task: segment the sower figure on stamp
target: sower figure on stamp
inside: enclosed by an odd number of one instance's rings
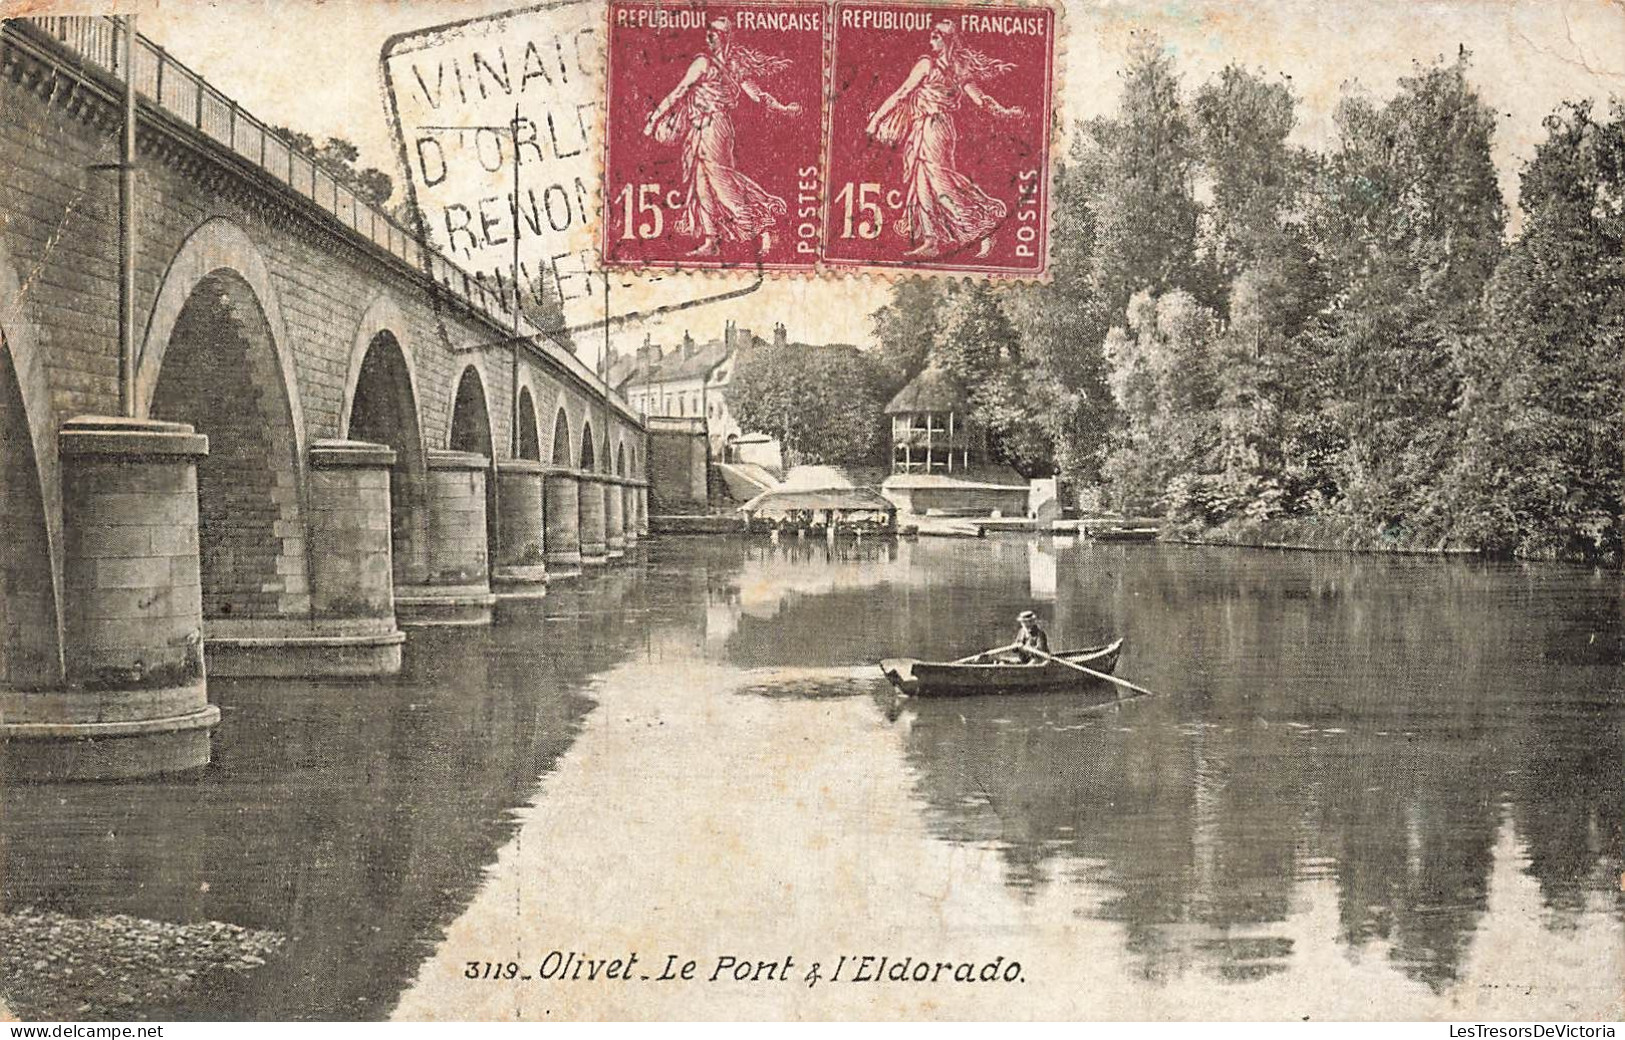
[[[993,246],[992,234],[1008,212],[1005,203],[988,195],[956,167],[957,132],[953,118],[961,97],[1001,118],[1019,118],[1025,113],[1019,107],[1006,107],[985,93],[979,84],[1015,68],[1012,64],[994,59],[963,45],[954,23],[942,20],[933,27],[929,41],[934,54],[920,57],[902,85],[877,108],[868,121],[865,133],[888,145],[905,144],[906,201],[898,231],[917,245],[906,255],[931,256],[979,242],[978,257],[986,257]]]
[[[719,253],[719,241],[742,242],[761,236],[763,254],[771,249],[770,231],[786,211],[785,200],[768,192],[736,167],[733,111],[742,95],[781,115],[796,116],[802,109],[798,103],[781,103],[758,84],[790,67],[790,61],[733,44],[730,20],[721,18],[710,23],[706,37],[708,50],[695,58],[682,79],[654,109],[642,131],[662,143],[681,141],[685,202],[676,226],[679,233],[702,241],[689,255],[708,256]]]

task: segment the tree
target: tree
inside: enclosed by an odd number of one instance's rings
[[[1052,285],[1014,290],[1010,307],[1031,360],[1020,394],[1038,408],[1036,419],[1049,438],[1054,465],[1069,482],[1093,483],[1102,479],[1112,444],[1121,447],[1121,415],[1108,386],[1107,329],[1125,324],[1130,298],[1141,291],[1161,293],[1182,289],[1207,297],[1211,281],[1198,268],[1196,246],[1201,210],[1195,196],[1197,141],[1182,101],[1173,62],[1155,37],[1135,46],[1123,74],[1124,88],[1115,116],[1080,122],[1069,155],[1057,177]]]
[[[1304,223],[1306,202],[1319,168],[1313,155],[1288,143],[1297,120],[1297,100],[1289,86],[1231,64],[1198,90],[1193,108],[1203,172],[1211,189],[1200,244],[1203,264],[1225,290],[1216,305],[1229,324],[1219,344],[1217,433],[1222,496],[1236,505],[1240,515],[1259,520],[1318,506],[1323,501],[1329,465],[1319,415],[1325,394],[1315,342],[1304,334],[1308,323],[1327,303],[1326,287]]]
[[[994,288],[984,281],[949,290],[939,317],[939,326],[931,360],[952,373],[973,397],[979,384],[991,378],[1003,367],[1019,361],[1021,354],[1019,338]]]
[[[1052,243],[1052,282],[1013,287],[1004,293],[1005,308],[1017,330],[1024,357],[1029,359],[1023,386],[1015,387],[1011,406],[1026,409],[1035,436],[1042,437],[1055,470],[1068,485],[1097,484],[1116,413],[1105,379],[1106,369],[1102,347],[1107,325],[1104,304],[1091,276],[1096,242],[1096,225],[1088,183],[1077,160],[1062,164],[1056,173]],[[1037,457],[1039,452],[1022,448],[1022,455]]]
[[[1527,218],[1521,233],[1497,270],[1486,298],[1482,330],[1465,343],[1463,409],[1467,434],[1452,476],[1459,531],[1476,545],[1537,556],[1572,555],[1619,558],[1624,463],[1620,431],[1625,428],[1625,401],[1620,373],[1625,367],[1625,105],[1615,100],[1607,123],[1595,120],[1590,102],[1569,103],[1545,120],[1547,137],[1521,175],[1520,201]]]
[[[1027,357],[1024,340],[1005,306],[1012,296],[981,282],[948,291],[940,311],[932,361],[947,370],[965,387],[970,405],[970,418],[987,433],[990,454],[1026,476],[1047,475],[1054,470],[1054,430],[1045,420],[1060,390],[1052,374]]]
[[[1461,391],[1460,348],[1478,318],[1480,295],[1501,254],[1505,215],[1491,158],[1494,115],[1467,82],[1468,56],[1463,52],[1454,63],[1433,65],[1401,80],[1399,94],[1380,108],[1362,96],[1346,96],[1336,113],[1341,145],[1325,166],[1313,218],[1315,245],[1334,292],[1326,313],[1323,342],[1332,360],[1332,417],[1345,443],[1338,466],[1337,484],[1358,526],[1416,542],[1442,540],[1452,525],[1441,487],[1460,438],[1455,408]]]
[[[1105,474],[1115,502],[1135,512],[1169,507],[1179,519],[1187,519],[1186,501],[1197,493],[1178,483],[1180,478],[1204,478],[1202,496],[1215,493],[1210,477],[1221,470],[1218,430],[1217,352],[1221,326],[1217,314],[1181,289],[1158,298],[1143,290],[1129,302],[1126,326],[1113,327],[1105,342],[1109,384],[1125,423],[1115,448],[1106,461]],[[1228,518],[1231,507],[1219,511],[1203,503],[1196,518],[1213,524]]]
[[[1211,188],[1201,246],[1221,283],[1227,287],[1244,271],[1277,262],[1281,249],[1299,229],[1298,208],[1312,168],[1306,152],[1287,144],[1296,123],[1297,99],[1286,84],[1267,80],[1232,64],[1198,90],[1193,107],[1200,167]]]
[[[389,175],[374,167],[368,167],[361,170],[356,174],[355,185],[362,197],[376,206],[383,206],[389,199],[393,191],[393,181]]]
[[[880,448],[885,396],[885,372],[871,355],[853,346],[791,343],[784,346],[761,345],[743,352],[736,363],[729,394],[730,405],[742,428],[762,431],[779,438],[788,465],[815,464],[861,464],[874,461]]]
[[[1196,141],[1180,97],[1178,77],[1159,40],[1153,37],[1134,47],[1123,75],[1125,82],[1116,119],[1096,118],[1081,125],[1083,143],[1076,156],[1096,224],[1096,244],[1092,258],[1092,279],[1110,322],[1120,322],[1131,295],[1147,288],[1157,293],[1180,287],[1207,297],[1204,280],[1197,276],[1195,249],[1200,210],[1195,198]]]
[[[936,281],[915,276],[892,284],[890,301],[872,313],[870,319],[891,389],[899,389],[925,367],[938,329],[939,311],[944,293]]]
[[[1229,320],[1216,345],[1216,395],[1217,479],[1234,515],[1257,521],[1321,510],[1336,493],[1334,466],[1342,442],[1331,436],[1322,402],[1328,397],[1320,342],[1303,326],[1289,336],[1281,326],[1280,298],[1293,294],[1293,286],[1282,284],[1283,265],[1266,263],[1242,272],[1229,287]]]
[[[319,146],[310,135],[283,127],[272,127],[272,131],[285,139],[299,153],[311,159],[324,170],[349,187],[364,201],[381,208],[386,206],[393,192],[393,180],[388,174],[374,167],[356,168],[360,153],[353,143],[343,138],[329,137]]]

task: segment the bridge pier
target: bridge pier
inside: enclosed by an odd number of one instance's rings
[[[627,483],[619,489],[622,501],[622,520],[623,538],[627,548],[633,548],[638,542],[638,534],[636,524],[636,488],[632,483]]]
[[[637,512],[636,525],[637,533],[641,536],[647,536],[650,532],[648,516],[648,486],[646,482],[637,488]]]
[[[605,502],[606,543],[608,559],[624,559],[626,546],[624,523],[624,488],[618,479],[612,477],[605,480],[602,490]]]
[[[499,598],[533,598],[545,595],[547,576],[544,547],[546,543],[543,499],[544,465],[528,459],[506,459],[496,463],[498,486],[498,536],[491,581]]]
[[[53,689],[0,692],[0,726],[7,775],[52,780],[116,779],[198,768],[210,761],[209,730],[220,721],[219,709],[208,703],[203,652],[196,462],[208,452],[208,440],[183,423],[81,416],[64,424],[58,436],[64,487],[63,621],[63,685]]]
[[[490,587],[486,508],[486,479],[490,464],[484,455],[456,451],[428,451],[426,455],[429,488],[428,503],[428,574],[425,583],[398,589],[394,600],[400,624],[414,626],[471,626],[491,624],[495,599]]]
[[[311,573],[311,606],[308,616],[242,619],[209,618],[204,628],[209,669],[217,676],[301,677],[352,677],[392,675],[399,671],[405,634],[397,628],[394,610],[390,523],[390,470],[396,454],[386,446],[357,441],[325,440],[313,443],[307,455],[309,564]]]
[[[579,483],[575,474],[566,470],[549,470],[544,477],[545,503],[545,558],[550,577],[556,579],[580,575],[582,564],[579,518]]]
[[[608,547],[606,539],[606,504],[602,480],[597,476],[583,473],[580,477],[579,513],[580,547],[581,561],[584,566],[600,566],[606,564],[608,559]]]
[[[637,488],[628,481],[618,488],[621,495],[621,537],[626,543],[626,548],[630,549],[637,544]]]

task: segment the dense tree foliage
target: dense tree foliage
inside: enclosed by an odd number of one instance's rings
[[[874,462],[884,449],[882,410],[887,401],[888,383],[885,370],[870,353],[849,345],[813,345],[790,343],[783,346],[759,345],[742,353],[736,362],[729,395],[732,410],[743,428],[762,431],[779,438],[787,465],[818,464],[860,464]]]
[[[1482,292],[1502,253],[1505,217],[1490,155],[1494,116],[1467,83],[1465,57],[1401,80],[1399,94],[1381,108],[1357,97],[1346,98],[1337,116],[1342,140],[1324,175],[1314,220],[1316,237],[1330,281],[1338,289],[1327,310],[1323,346],[1332,363],[1335,424],[1346,443],[1336,467],[1337,483],[1354,522],[1409,540],[1437,541],[1450,535],[1450,515],[1439,489],[1458,442],[1457,402],[1462,388],[1458,346],[1479,321]]]
[[[1604,122],[1587,102],[1568,104],[1547,120],[1548,138],[1521,174],[1522,229],[1511,243],[1492,153],[1496,117],[1472,87],[1468,54],[1414,69],[1385,101],[1350,89],[1337,107],[1335,146],[1321,155],[1292,144],[1299,103],[1288,83],[1232,65],[1185,97],[1172,58],[1152,39],[1131,53],[1116,114],[1079,123],[1054,194],[1054,281],[1045,285],[992,288],[901,283],[873,319],[893,390],[931,360],[960,375],[997,455],[1024,473],[1058,472],[1075,485],[1096,485],[1113,506],[1234,534],[1270,522],[1311,526],[1348,546],[1466,547],[1539,556],[1620,557],[1625,306],[1625,109],[1615,100]]]
[[[1023,427],[1028,436],[1041,438],[1047,451],[1027,450],[1026,457],[1035,460],[1022,470],[1032,476],[1045,475],[1040,462],[1047,453],[1051,467],[1072,485],[1097,483],[1116,415],[1112,398],[1107,388],[1105,356],[1092,345],[1102,342],[1108,327],[1105,305],[1089,267],[1096,249],[1097,229],[1089,182],[1082,174],[1081,143],[1056,173],[1054,208],[1059,217],[1052,232],[1053,281],[1046,285],[1013,287],[1005,292],[1002,300],[1019,334],[1024,355],[1029,359],[1013,397],[1028,413]]]
[[[363,200],[380,207],[385,206],[393,192],[393,180],[386,172],[374,167],[357,168],[359,149],[347,139],[330,137],[320,144],[310,135],[282,127],[272,127],[273,131],[283,137],[298,152],[315,161],[317,165],[354,190]]]
[[[1625,427],[1625,111],[1616,99],[1607,122],[1595,121],[1590,103],[1569,104],[1545,121],[1548,136],[1523,174],[1520,197],[1526,223],[1493,277],[1479,329],[1462,344],[1462,423],[1465,433],[1451,475],[1453,517],[1458,531],[1472,544],[1533,555],[1619,555]]]
[[[1217,404],[1214,348],[1219,324],[1215,314],[1181,289],[1156,297],[1145,290],[1129,302],[1126,327],[1114,327],[1105,340],[1105,353],[1110,369],[1109,383],[1124,422],[1104,468],[1121,504],[1135,513],[1157,509],[1166,490],[1180,474],[1211,471],[1217,463]]]
[[[1047,382],[1024,351],[1022,338],[1001,295],[984,282],[950,291],[944,298],[932,358],[966,387],[972,416],[985,429],[992,453],[1024,474],[1046,473],[1053,467],[1052,440],[1038,418],[1043,408],[1036,395],[1044,392]]]
[[[877,309],[870,317],[888,380],[895,389],[904,385],[927,365],[939,325],[938,311],[942,302],[943,290],[937,281],[916,277],[897,282],[893,287],[890,302]]]
[[[1183,101],[1173,61],[1154,37],[1142,41],[1129,55],[1117,117],[1091,119],[1079,127],[1082,144],[1076,153],[1097,238],[1090,263],[1093,284],[1113,321],[1120,321],[1130,298],[1139,290],[1181,287],[1205,298],[1206,279],[1199,273],[1195,248],[1201,212],[1195,194],[1199,154],[1197,136]]]

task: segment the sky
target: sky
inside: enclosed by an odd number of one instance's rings
[[[1379,100],[1390,96],[1414,64],[1471,51],[1471,78],[1486,103],[1500,114],[1494,156],[1508,205],[1515,205],[1518,171],[1544,134],[1540,121],[1564,99],[1625,97],[1625,0],[1173,0],[1133,2],[1063,2],[1060,109],[1065,125],[1116,109],[1123,58],[1138,39],[1154,33],[1174,57],[1187,95],[1230,62],[1289,80],[1300,102],[1296,142],[1319,149],[1336,143],[1332,114],[1344,90],[1360,90]],[[401,178],[378,59],[390,35],[511,8],[511,2],[423,0],[238,0],[226,5],[177,0],[139,0],[140,30],[262,119],[320,137],[343,136],[360,146],[361,160]],[[656,342],[673,343],[688,329],[701,341],[719,336],[730,318],[765,335],[780,320],[794,340],[871,343],[868,314],[884,301],[886,282],[876,276],[834,276],[770,280],[756,292],[617,331],[617,349],[629,348],[651,333]],[[705,288],[731,284],[708,275]]]

